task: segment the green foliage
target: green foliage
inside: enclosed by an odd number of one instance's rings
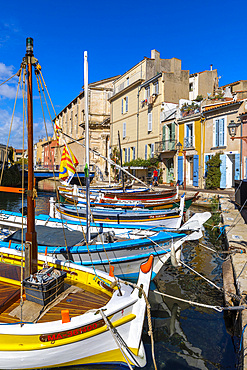
[[[158,167],[159,163],[160,162],[159,157],[154,157],[146,160],[139,158],[136,159],[129,162],[124,163],[124,166],[131,167],[131,166],[136,167],[148,167],[146,168],[154,167]]]
[[[206,189],[216,189],[220,187],[221,174],[220,169],[221,160],[220,159],[220,153],[218,153],[216,154],[206,162],[207,168],[206,187]]]
[[[196,99],[193,99],[197,102],[199,102],[203,100],[203,96],[201,95],[197,95]]]
[[[187,112],[192,111],[198,108],[198,104],[197,104],[193,101],[191,104],[185,103],[182,105],[181,110],[183,112]]]

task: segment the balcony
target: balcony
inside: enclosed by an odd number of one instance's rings
[[[194,136],[187,136],[189,137],[185,137],[184,140],[184,149],[193,148],[194,148]]]
[[[155,145],[155,152],[157,155],[163,152],[175,151],[176,149],[177,140],[166,140],[164,141],[156,142]]]
[[[114,89],[112,96],[118,93],[123,90],[130,85],[139,80],[144,80],[144,72],[140,71],[138,72],[137,72],[133,75],[128,78],[130,79],[127,79],[121,83],[115,86]]]

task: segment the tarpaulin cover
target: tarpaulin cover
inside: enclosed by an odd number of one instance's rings
[[[79,231],[71,231],[67,229],[59,228],[54,228],[46,226],[37,225],[35,227],[37,234],[37,244],[41,246],[59,246],[64,247],[66,246],[65,239],[66,238],[68,248],[71,247],[84,240],[83,233]],[[21,243],[22,239],[22,231],[21,229],[6,238],[5,241],[11,240],[16,243]],[[27,229],[24,227],[23,234],[24,235],[23,239],[25,242],[25,237]]]

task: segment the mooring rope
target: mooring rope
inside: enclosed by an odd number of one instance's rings
[[[225,310],[243,310],[247,308],[246,306],[240,306],[226,307],[216,306],[204,304],[197,302],[192,301],[177,297],[161,292],[154,290],[154,293],[161,295],[165,297],[180,301],[188,304],[205,308],[213,309],[219,312],[221,312]]]

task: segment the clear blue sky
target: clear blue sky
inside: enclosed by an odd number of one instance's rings
[[[211,63],[218,71],[221,85],[242,79],[247,79],[245,38],[247,33],[244,19],[247,9],[246,1],[241,0],[237,2],[229,1],[202,2],[198,1],[151,1],[127,0],[123,2],[115,1],[70,1],[58,0],[28,1],[1,1],[0,32],[0,83],[12,74],[16,73],[25,54],[25,39],[31,36],[34,40],[34,54],[41,64],[44,77],[57,113],[80,93],[83,82],[83,52],[88,50],[89,72],[89,83],[123,73],[145,57],[150,57],[151,49],[159,50],[162,59],[175,57],[182,60],[182,68],[192,73],[209,69]],[[6,85],[0,86],[0,143],[6,143],[11,114],[14,102],[14,88],[16,80]],[[14,122],[14,132],[11,136],[10,145],[21,147],[20,131],[21,117],[17,115]],[[44,131],[41,127],[42,116],[37,109],[38,115],[35,119],[35,139],[44,136]]]

